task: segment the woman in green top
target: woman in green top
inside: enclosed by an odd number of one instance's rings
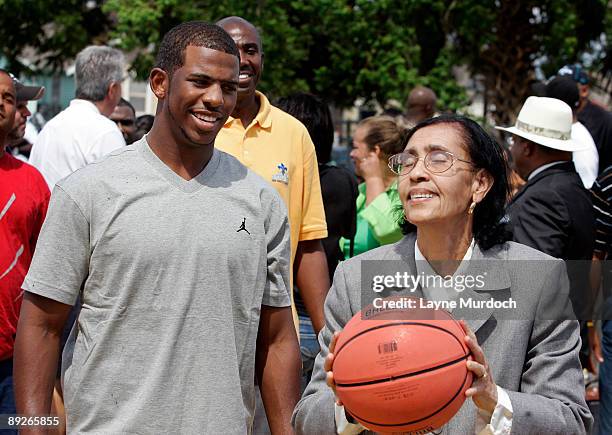
[[[393,118],[382,116],[378,116],[365,119],[359,123],[353,136],[353,148],[350,154],[355,166],[355,173],[365,181],[359,185],[359,195],[356,201],[357,209],[357,222],[353,256],[382,245],[397,242],[402,236],[398,223],[397,209],[401,209],[401,203],[397,189],[397,176],[388,168],[388,158],[394,154],[402,152],[407,130],[397,124]],[[342,239],[341,244],[346,259],[350,256],[349,240]]]

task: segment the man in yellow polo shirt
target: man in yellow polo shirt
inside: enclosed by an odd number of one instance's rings
[[[240,69],[238,95],[236,107],[217,137],[215,146],[232,155],[272,184],[283,198],[288,209],[291,234],[291,260],[296,283],[317,334],[324,325],[323,304],[330,285],[325,254],[320,240],[328,236],[321,193],[315,149],[306,128],[297,119],[271,105],[265,95],[255,90],[263,69],[263,54],[261,41],[258,31],[252,24],[240,17],[227,17],[217,22],[234,40],[240,52]]]

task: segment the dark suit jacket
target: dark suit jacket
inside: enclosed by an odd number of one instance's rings
[[[573,162],[565,162],[546,169],[527,182],[511,201],[509,208],[510,222],[514,241],[527,245],[554,257],[566,260],[591,260],[594,243],[594,219],[590,194],[584,187],[575,169]]]
[[[589,279],[590,262],[594,246],[594,216],[590,194],[584,187],[575,169],[573,162],[565,162],[546,169],[527,182],[525,186],[518,192],[509,205],[510,226],[514,241],[534,248],[551,256],[565,260],[570,283],[571,298],[577,318],[581,320],[591,319],[594,306],[594,296],[590,290]]]

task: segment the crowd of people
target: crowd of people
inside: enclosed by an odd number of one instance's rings
[[[35,416],[61,415],[59,433],[195,433],[352,434],[369,432],[336,397],[333,366],[336,339],[346,323],[368,303],[364,295],[364,268],[377,262],[400,263],[410,275],[454,278],[460,275],[489,276],[482,288],[462,290],[420,285],[415,296],[431,301],[509,297],[520,306],[512,315],[488,306],[475,313],[459,308],[451,311],[461,322],[472,358],[465,364],[475,379],[460,410],[437,434],[590,433],[594,424],[585,383],[599,375],[599,434],[612,433],[612,275],[607,265],[612,249],[612,114],[590,99],[588,73],[578,65],[563,66],[538,94],[526,99],[513,126],[497,126],[493,133],[465,116],[437,112],[435,90],[420,86],[410,91],[404,113],[387,113],[362,119],[353,131],[351,156],[355,173],[335,165],[331,158],[335,128],[329,107],[321,97],[303,93],[286,96],[273,103],[257,88],[264,70],[264,48],[256,25],[233,15],[213,24],[195,21],[174,26],[162,39],[148,82],[158,102],[155,115],[136,116],[135,108],[120,95],[127,65],[122,51],[106,46],[88,46],[77,55],[75,65],[76,95],[68,107],[46,123],[32,144],[24,143],[29,101],[41,99],[45,89],[25,85],[5,70],[0,75],[0,414]],[[415,295],[413,288],[387,288],[382,296]],[[21,433],[40,433],[40,427],[21,427]]]

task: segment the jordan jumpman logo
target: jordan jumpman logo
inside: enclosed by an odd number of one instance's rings
[[[241,223],[239,230],[238,228],[237,232],[244,231],[248,233],[250,236],[250,233],[246,228],[245,226],[246,218],[243,218],[242,225]]]

